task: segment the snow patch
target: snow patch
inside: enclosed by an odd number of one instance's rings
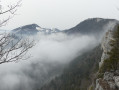
[[[36,27],[36,30],[41,31],[45,30],[44,29],[39,27]]]
[[[103,19],[99,18],[95,21],[99,22]]]

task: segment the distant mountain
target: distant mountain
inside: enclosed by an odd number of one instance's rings
[[[28,25],[27,25],[17,28],[11,31],[16,34],[18,34],[32,35],[34,35],[38,33],[39,32],[43,33],[44,34],[49,34],[59,32],[61,31],[55,28],[55,29],[42,28],[36,24],[30,24]]]
[[[87,35],[92,34],[99,34],[104,31],[107,30],[111,29],[116,25],[114,24],[119,23],[119,21],[118,21],[114,19],[110,19],[96,18],[89,18],[91,19],[87,19],[83,21],[74,27],[70,29],[62,31],[68,34],[78,34],[76,33],[85,34],[89,34]]]
[[[119,21],[118,21],[114,19],[110,19],[96,18],[89,18],[91,19],[87,19],[83,21],[74,27],[66,30],[62,30],[62,31],[58,29],[54,28],[55,29],[43,28],[42,28],[36,24],[31,24],[20,27],[13,30],[11,31],[17,34],[33,35],[37,34],[39,32],[46,35],[54,33],[60,33],[58,32],[63,33],[70,35],[75,34],[80,34],[93,35],[97,36],[101,34],[105,31],[106,32],[108,30],[113,29],[114,26],[118,23],[119,23]]]
[[[27,34],[30,35],[35,34],[39,31],[35,28],[41,27],[36,24],[29,24],[31,25],[27,25],[20,27],[19,27],[11,31],[17,34]]]

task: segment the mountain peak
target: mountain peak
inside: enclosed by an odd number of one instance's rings
[[[28,25],[22,26],[17,28],[11,31],[21,34],[35,34],[39,31],[36,29],[41,27],[36,24],[30,24]]]
[[[37,33],[38,32],[42,33],[43,34],[48,34],[60,32],[60,30],[55,28],[55,29],[42,28],[36,24],[32,23],[34,24],[31,24],[19,27],[13,30],[12,31],[17,34],[22,34],[33,35]]]
[[[28,25],[22,26],[18,28],[17,28],[13,30],[25,29],[36,29],[36,27],[41,27],[36,24],[30,24]]]
[[[66,33],[70,34],[74,33],[89,34],[99,34],[99,33],[104,31],[105,29],[104,30],[105,26],[111,26],[111,27],[107,29],[109,29],[113,27],[113,25],[114,27],[116,23],[119,23],[119,21],[118,21],[114,19],[110,19],[96,18],[89,18],[85,20],[80,23],[74,27],[68,30],[65,30]]]

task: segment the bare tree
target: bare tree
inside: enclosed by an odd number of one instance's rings
[[[17,61],[21,59],[27,59],[25,58],[24,57],[29,49],[33,47],[34,45],[34,41],[30,41],[29,39],[25,39],[19,38],[20,39],[15,39],[15,35],[11,34],[3,33],[5,34],[0,34],[0,64],[4,63]],[[20,6],[21,0],[19,1],[14,5],[8,5],[7,9],[5,10],[4,11],[2,5],[0,5],[0,16],[2,15],[9,14],[8,18],[1,20],[0,21],[0,27],[4,26],[15,14],[15,11],[16,13],[18,7]]]
[[[7,34],[1,34],[0,43],[0,64],[4,63],[9,62],[17,61],[21,59],[25,59],[29,57],[24,57],[29,49],[33,47],[34,45],[34,41],[30,41],[29,39],[21,39],[23,38],[17,39],[15,41],[14,36],[15,35]]]
[[[4,7],[4,6],[0,4],[0,16],[7,14],[8,14],[8,17],[5,19],[0,20],[0,27],[3,26],[5,26],[10,19],[13,18],[13,17],[15,14],[19,6],[20,8],[21,4],[21,0],[19,0],[16,4],[12,5],[7,5],[7,7]],[[1,4],[1,0],[0,2]],[[6,9],[5,10],[5,8],[6,8]]]

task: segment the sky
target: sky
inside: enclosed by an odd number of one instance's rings
[[[119,4],[118,6],[119,0],[22,0],[22,4],[21,7],[19,7],[16,13],[18,15],[16,15],[8,22],[6,26],[0,27],[0,29],[12,30],[12,29],[29,24],[35,23],[39,25],[40,27],[47,28],[57,28],[61,30],[68,29],[72,27],[73,27],[78,24],[82,21],[88,18],[93,18],[97,17],[104,18],[118,19],[119,21],[119,12],[117,8],[119,8]],[[15,4],[18,0],[1,0],[1,4],[4,6],[11,4]],[[2,15],[2,18],[6,18],[5,15]]]

